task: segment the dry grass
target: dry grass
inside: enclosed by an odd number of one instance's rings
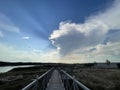
[[[80,81],[86,85],[93,90],[120,90],[120,70],[118,69],[75,69],[74,68],[73,73],[79,81]]]
[[[27,85],[33,80],[31,79],[34,79],[36,75],[40,75],[47,71],[49,68],[50,67],[28,67],[26,68],[17,68],[10,71],[6,73],[0,74],[0,78],[4,78],[10,76],[15,76],[22,75],[23,77],[23,78],[18,80],[12,81],[5,83],[0,83],[0,90],[20,90]]]

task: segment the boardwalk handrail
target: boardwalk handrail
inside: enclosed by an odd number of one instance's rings
[[[80,82],[70,75],[63,70],[61,69],[60,68],[61,78],[64,84],[65,90],[90,90],[90,89]]]
[[[49,70],[40,76],[39,77],[37,76],[35,80],[30,83],[22,89],[21,90],[30,90],[33,89],[33,90],[45,90],[46,87],[48,82],[50,78],[54,68],[49,69]],[[40,84],[42,84],[40,85]],[[39,85],[39,87],[38,86]],[[41,87],[40,87],[41,86]]]

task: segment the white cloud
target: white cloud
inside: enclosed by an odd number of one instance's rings
[[[31,37],[26,36],[21,38],[25,40],[31,39],[29,38]]]
[[[65,56],[60,58],[61,60],[61,62],[72,63],[86,63],[87,61],[87,63],[96,61],[97,62],[105,62],[106,60],[107,59],[108,59],[112,62],[119,62],[120,60],[120,49],[119,45],[120,47],[120,42],[115,42],[117,43],[107,43],[106,45],[100,44],[95,47],[96,49],[92,51],[88,52],[90,51],[82,53],[75,53],[69,54]]]
[[[18,33],[20,32],[20,29],[16,26],[15,25],[10,19],[10,18],[5,15],[1,13],[0,14],[0,30],[4,31],[5,30],[6,31]]]
[[[117,30],[117,31],[110,33],[106,36],[106,40],[112,43],[116,42],[120,42],[120,30]]]
[[[87,53],[87,55],[91,56],[92,59],[94,59],[94,61],[106,61],[104,60],[108,59],[114,62],[117,61],[115,62],[119,62],[120,54],[120,49],[119,45],[120,47],[120,42],[110,43],[109,42],[105,45],[100,44],[96,46],[96,50],[95,50],[92,52]]]
[[[50,40],[52,40],[54,45],[55,45],[61,54],[64,55],[72,52],[77,49],[79,49],[83,50],[87,47],[96,45],[103,41],[106,33],[108,29],[107,30],[107,26],[102,23],[97,21],[98,22],[94,22],[82,24],[78,24],[66,22],[60,24],[59,30],[54,31],[50,38]]]
[[[101,54],[105,55],[105,54],[114,56],[119,55],[120,57],[120,49],[119,45],[120,47],[120,42],[117,42],[113,43],[108,43],[105,45],[100,44],[96,46],[96,51],[92,52],[95,53],[97,55],[101,55]]]
[[[105,12],[101,13],[97,14],[99,15],[90,16],[83,24],[79,23],[78,24],[69,22],[61,22],[58,30],[54,30],[52,34],[51,34],[49,38],[52,42],[53,45],[57,47],[58,52],[62,55],[71,55],[71,54],[76,52],[76,51],[80,50],[80,52],[82,52],[86,51],[86,48],[96,47],[98,45],[103,43],[106,38],[107,33],[112,29],[117,30],[115,29],[120,29],[120,18],[119,20],[120,12],[120,1],[118,0],[116,0],[113,5],[114,6],[109,7]],[[120,39],[117,35],[118,38],[114,38],[116,39]]]
[[[37,49],[29,51],[24,50],[20,50],[8,45],[1,43],[0,44],[0,61],[5,61],[20,62],[52,62],[50,61],[55,62],[57,62],[57,53],[54,51],[47,52],[43,52],[39,50],[35,50]]]
[[[119,20],[120,14],[120,0],[114,0],[114,1],[113,5],[108,8],[105,12],[101,13],[98,15],[91,17],[92,18],[97,20],[101,20],[102,21],[109,26],[110,29],[120,29],[120,18]]]

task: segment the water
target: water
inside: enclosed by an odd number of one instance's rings
[[[23,65],[21,66],[6,66],[0,67],[0,73],[8,72],[9,71],[13,69],[13,68],[24,67],[31,67],[35,65]]]

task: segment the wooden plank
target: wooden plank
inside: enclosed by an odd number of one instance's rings
[[[51,78],[46,89],[47,90],[65,90],[63,84],[59,73],[58,70],[54,70],[52,74]]]

